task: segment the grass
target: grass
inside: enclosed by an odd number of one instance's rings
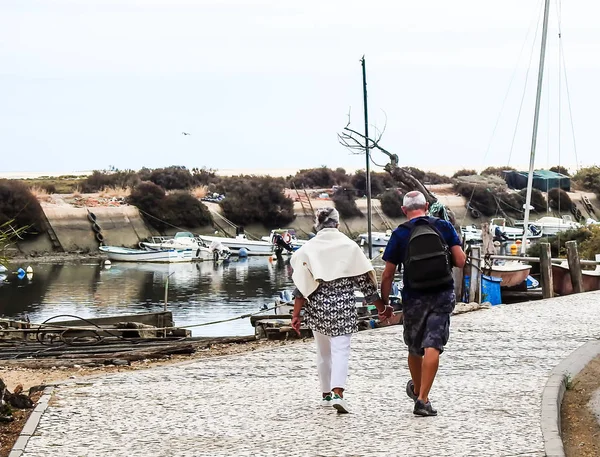
[[[40,201],[47,202],[51,202],[52,200],[51,192],[44,188],[36,186],[32,186],[30,189],[31,193]]]
[[[47,190],[52,189],[50,193],[65,194],[72,194],[85,178],[83,177],[74,176],[68,175],[70,176],[54,177],[45,177],[26,179],[19,180],[32,188],[35,187],[42,188]]]
[[[569,391],[574,389],[578,382],[574,380],[571,374],[567,372],[564,376],[565,389]]]
[[[131,188],[119,187],[110,187],[100,191],[99,196],[103,198],[123,198],[128,197],[131,193]]]
[[[191,195],[198,199],[204,198],[207,195],[208,191],[208,187],[206,186],[197,186],[190,190]]]

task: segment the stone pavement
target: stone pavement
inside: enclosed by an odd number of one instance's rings
[[[412,403],[403,392],[408,376],[400,326],[362,332],[354,336],[347,395],[353,414],[338,416],[334,410],[318,407],[319,396],[313,343],[290,345],[266,351],[203,360],[184,365],[111,375],[86,384],[61,386],[23,454],[28,457],[55,456],[441,456],[544,456],[540,425],[540,396],[550,370],[586,340],[600,337],[600,293],[590,293],[544,301],[502,306],[453,317],[451,338],[430,398],[439,411],[437,418],[418,418],[412,416]]]

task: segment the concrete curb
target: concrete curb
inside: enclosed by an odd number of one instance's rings
[[[541,421],[541,426],[544,443],[545,453],[546,457],[565,457],[564,449],[561,434],[561,406],[566,388],[567,378],[575,378],[596,356],[600,355],[600,341],[590,341],[579,348],[572,353],[551,371],[549,378],[545,386],[542,394]]]
[[[18,438],[9,454],[9,457],[21,457],[27,445],[30,438],[35,432],[43,414],[47,408],[54,389],[54,387],[50,386],[45,388],[41,397],[26,423]]]

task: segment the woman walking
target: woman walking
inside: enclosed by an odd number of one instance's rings
[[[358,331],[358,325],[354,292],[357,288],[363,293],[367,304],[374,304],[378,310],[380,319],[388,319],[392,314],[392,308],[384,304],[377,291],[377,282],[374,269],[358,245],[338,230],[339,214],[334,208],[322,208],[317,210],[316,223],[317,235],[292,255],[291,262],[294,271],[292,277],[296,287],[294,293],[295,301],[292,319],[292,326],[298,333],[301,325],[300,311],[305,308],[304,320],[307,326],[312,329],[316,344],[317,354],[317,366],[322,394],[321,406],[332,406],[340,413],[349,413],[348,407],[343,394],[348,373],[351,335]]]

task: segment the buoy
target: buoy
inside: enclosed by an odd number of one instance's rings
[[[28,266],[26,269],[26,273],[33,273],[33,270],[31,266]]]
[[[0,273],[4,273],[7,272],[7,268],[3,265],[0,264]]]
[[[33,273],[27,273],[26,276],[28,280],[32,280],[33,276]]]
[[[108,259],[104,261],[104,265],[110,265],[112,264],[110,260]]]
[[[20,279],[23,279],[25,277],[26,273],[22,268],[19,268],[16,273],[17,273],[17,277]]]
[[[383,253],[384,251],[383,247],[382,249],[381,247],[379,250],[380,253]]]
[[[248,256],[248,252],[246,248],[240,248],[238,254],[238,256],[244,258]]]
[[[516,256],[518,253],[518,248],[517,244],[513,243],[510,247],[510,251],[511,255]]]

